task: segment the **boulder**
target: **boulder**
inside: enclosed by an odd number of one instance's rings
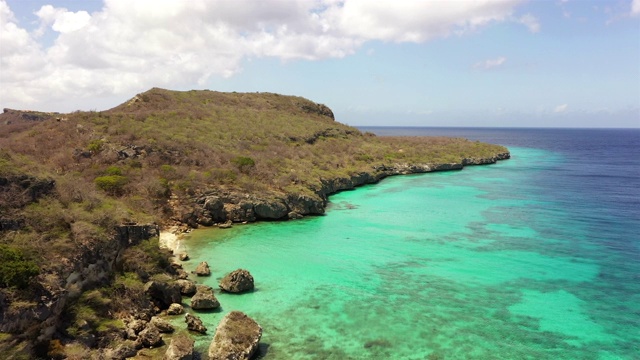
[[[221,229],[225,229],[232,228],[233,224],[231,220],[229,220],[223,223],[220,223],[216,226]]]
[[[170,333],[174,331],[174,327],[167,321],[158,317],[153,316],[149,324],[155,327],[162,333]]]
[[[264,219],[280,219],[286,217],[288,213],[288,209],[286,205],[282,202],[278,201],[272,202],[261,202],[254,205],[254,211],[257,218]]]
[[[138,342],[142,344],[143,346],[148,347],[154,347],[160,345],[162,342],[162,338],[158,329],[154,326],[148,326],[138,334]]]
[[[187,325],[188,330],[194,331],[199,333],[204,334],[206,333],[207,329],[203,324],[202,320],[199,318],[195,316],[188,313],[186,314],[185,315],[185,321]]]
[[[138,338],[138,334],[147,326],[147,321],[136,319],[127,323],[125,329],[126,334],[129,339],[135,340]]]
[[[181,269],[176,269],[176,278],[181,279],[188,279],[189,275],[185,270]]]
[[[186,279],[180,279],[175,281],[175,283],[179,285],[180,289],[182,295],[190,296],[196,293],[196,286],[194,282]]]
[[[216,332],[208,350],[209,360],[235,359],[250,359],[256,352],[262,333],[262,328],[252,319],[242,312],[236,311],[232,311],[223,318],[217,327]]]
[[[197,310],[206,310],[215,309],[221,306],[218,300],[217,300],[211,287],[204,285],[198,285],[197,290],[195,294],[191,299],[191,305],[192,309]]]
[[[210,276],[211,272],[208,263],[203,261],[197,266],[195,270],[195,274],[198,276]]]
[[[222,221],[226,219],[226,214],[224,210],[224,202],[219,197],[215,196],[210,196],[205,199],[204,204],[204,208],[209,211],[213,220],[216,221]]]
[[[102,358],[109,359],[125,359],[130,358],[136,356],[137,350],[136,344],[132,341],[126,340],[117,345],[113,348],[105,349],[102,355]]]
[[[164,356],[163,355],[163,360],[193,360],[194,344],[194,340],[188,336],[184,334],[178,334],[173,336]]]
[[[184,261],[188,261],[189,259],[189,255],[185,252],[183,252],[179,254],[178,255],[179,260]]]
[[[182,305],[177,303],[174,303],[170,305],[167,311],[167,314],[170,315],[178,315],[183,313],[184,311],[184,309]]]
[[[181,294],[180,287],[175,282],[171,283],[154,281],[149,281],[144,285],[144,290],[161,309],[166,309],[173,303],[181,303]]]
[[[254,280],[251,274],[246,270],[242,269],[238,269],[230,273],[223,278],[220,282],[219,287],[223,290],[232,293],[240,293],[245,291],[254,290]]]

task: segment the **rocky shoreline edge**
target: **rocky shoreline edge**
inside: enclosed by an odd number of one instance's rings
[[[213,190],[200,194],[188,199],[173,199],[172,204],[174,214],[171,218],[172,226],[185,225],[192,229],[201,226],[211,226],[228,227],[233,223],[242,223],[260,221],[287,220],[296,219],[309,215],[323,215],[328,202],[328,196],[341,191],[351,190],[364,185],[377,183],[383,179],[392,176],[433,172],[461,170],[466,166],[495,164],[497,161],[510,159],[510,152],[501,152],[491,157],[479,158],[466,158],[458,163],[426,164],[401,164],[373,166],[371,171],[354,174],[349,177],[338,177],[321,180],[321,186],[304,194],[268,194],[264,196],[250,194],[229,190]]]

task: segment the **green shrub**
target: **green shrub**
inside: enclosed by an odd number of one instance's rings
[[[98,188],[110,194],[115,195],[120,195],[123,193],[124,187],[128,182],[128,180],[126,177],[119,175],[108,175],[95,178],[94,182]]]
[[[26,259],[22,251],[14,247],[4,245],[0,245],[0,287],[12,287],[23,288],[27,286],[32,277],[38,275],[40,270],[36,263],[30,260]]]
[[[101,140],[94,140],[90,141],[87,147],[87,150],[93,153],[97,153],[101,151],[103,147],[103,141]]]
[[[252,158],[248,157],[240,156],[233,159],[232,163],[236,165],[238,169],[242,172],[246,172],[255,167],[255,162]]]
[[[122,170],[120,167],[116,166],[110,166],[105,170],[105,174],[107,175],[118,176],[122,176]]]

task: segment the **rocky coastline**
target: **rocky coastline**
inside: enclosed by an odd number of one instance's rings
[[[510,159],[510,152],[503,152],[487,158],[466,158],[458,163],[428,164],[413,164],[401,163],[390,166],[381,165],[372,167],[371,171],[358,173],[348,177],[338,177],[321,180],[321,186],[308,194],[286,194],[276,195],[270,194],[265,197],[233,191],[214,190],[206,192],[195,197],[178,200],[174,203],[173,210],[174,214],[171,218],[175,233],[176,225],[180,225],[195,228],[202,226],[224,225],[230,223],[244,223],[248,222],[297,219],[309,215],[320,215],[324,214],[330,195],[347,190],[352,190],[360,186],[377,183],[383,179],[392,176],[433,172],[462,170],[466,166],[495,164],[497,161]]]
[[[219,307],[213,289],[199,288],[181,264],[189,256],[182,252],[182,234],[200,226],[226,228],[238,223],[294,220],[306,216],[323,215],[331,194],[378,182],[389,176],[459,170],[466,166],[490,164],[511,157],[506,147],[450,138],[380,138],[336,122],[330,108],[306,99],[269,93],[221,93],[210,91],[179,92],[154,88],[112,109],[100,112],[46,113],[5,109],[0,118],[4,133],[0,140],[0,261],[4,265],[0,287],[0,351],[10,358],[126,358],[136,355],[147,356],[149,345],[158,350],[166,327],[156,316],[182,314],[181,296],[195,296],[201,310]],[[239,284],[221,286],[222,291],[243,292],[253,289],[253,278],[240,269],[231,278]],[[179,335],[171,339],[170,353],[188,358],[190,341]],[[190,313],[186,318],[188,331],[206,332],[206,326]],[[262,328],[250,326],[254,330],[244,354],[253,354]],[[204,265],[195,275],[212,276]],[[244,316],[235,314],[227,329]]]

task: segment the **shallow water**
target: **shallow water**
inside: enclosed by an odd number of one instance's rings
[[[640,352],[640,225],[637,169],[628,169],[629,162],[619,162],[628,170],[608,174],[615,178],[597,178],[603,170],[577,161],[580,153],[541,144],[538,148],[510,146],[513,158],[491,166],[467,167],[462,171],[393,177],[374,185],[333,195],[326,215],[296,221],[253,224],[226,229],[195,230],[182,243],[192,258],[184,267],[193,269],[200,260],[209,262],[214,276],[199,280],[215,288],[220,277],[236,268],[247,268],[257,281],[255,292],[238,295],[216,293],[223,311],[199,314],[209,329],[209,335],[197,338],[197,346],[204,352],[221,317],[231,310],[242,310],[263,326],[262,350],[266,359],[638,359]],[[598,165],[616,167],[609,162]]]

